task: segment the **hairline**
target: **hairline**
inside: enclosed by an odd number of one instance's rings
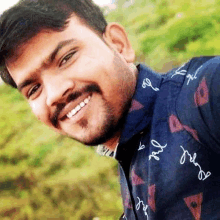
[[[16,62],[19,58],[22,53],[23,48],[27,45],[29,41],[30,41],[40,33],[43,32],[61,32],[65,31],[68,27],[70,22],[70,20],[72,17],[76,17],[80,23],[88,28],[96,34],[105,44],[109,47],[109,46],[105,40],[104,41],[103,35],[105,32],[107,25],[105,28],[102,32],[98,30],[96,30],[93,26],[89,25],[87,21],[83,18],[78,15],[77,13],[73,12],[68,16],[68,17],[65,22],[65,23],[60,31],[59,30],[55,30],[52,28],[45,28],[43,27],[41,28],[31,37],[22,42],[23,43],[19,45],[13,49],[13,55],[6,58],[4,56],[4,68],[10,76],[14,82],[16,86],[15,88],[18,89],[18,86],[11,75],[8,69],[7,65],[7,61],[9,61]],[[15,52],[16,51],[18,52]]]
[[[88,28],[92,31],[105,43],[106,43],[103,37],[103,33],[104,34],[106,29],[101,33],[102,32],[95,29],[95,28],[88,24],[88,22],[83,18],[78,15],[76,14],[78,13],[72,12],[69,17],[66,19],[65,24],[60,31],[59,30],[55,30],[52,28],[46,27],[48,28],[43,27],[38,30],[33,36],[25,40],[19,45],[16,46],[18,47],[13,48],[13,55],[10,56],[6,58],[4,56],[4,61],[6,69],[7,68],[6,64],[6,60],[11,60],[16,61],[19,57],[20,56],[19,54],[23,47],[28,44],[29,40],[30,41],[39,34],[43,32],[62,32],[66,30],[68,28],[70,21],[70,20],[72,17],[76,17],[80,23]],[[15,52],[16,51],[18,52]]]

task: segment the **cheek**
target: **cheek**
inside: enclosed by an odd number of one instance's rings
[[[32,101],[34,102],[29,103],[32,110],[32,111],[37,118],[37,119],[46,124],[49,125],[49,122],[46,116],[47,116],[47,111],[43,106],[42,104],[36,101]]]
[[[40,121],[54,130],[54,131],[62,134],[65,135],[65,133],[64,133],[59,129],[55,128],[52,124],[49,119],[49,113],[47,107],[46,109],[46,105],[42,105],[40,102],[36,101],[29,103],[30,107],[31,107],[32,111],[39,121]]]

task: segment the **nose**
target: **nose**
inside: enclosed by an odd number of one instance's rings
[[[75,85],[73,80],[67,79],[63,77],[51,76],[45,80],[44,84],[46,91],[47,96],[46,98],[46,102],[48,106],[54,106],[61,102],[64,102],[66,99],[69,93],[73,90]]]

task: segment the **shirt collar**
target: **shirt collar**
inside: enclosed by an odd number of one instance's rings
[[[151,120],[153,113],[154,104],[158,93],[160,89],[160,87],[162,80],[162,75],[155,73],[153,70],[141,64],[137,66],[139,72],[137,82],[135,94],[134,94],[129,112],[126,118],[123,130],[120,139],[119,143],[124,144],[136,134],[139,133],[145,129],[149,124]]]

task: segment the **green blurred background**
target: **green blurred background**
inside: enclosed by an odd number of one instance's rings
[[[97,156],[94,148],[86,147],[68,138],[56,134],[35,119],[23,97],[16,90],[4,85],[0,85],[0,129],[1,133],[0,138],[0,219],[7,220],[36,220],[40,219],[79,220],[117,220],[122,213],[122,205],[117,174],[117,163],[113,159]],[[104,6],[103,10],[109,22],[116,21],[122,24],[125,28],[136,52],[136,63],[144,62],[156,71],[163,72],[180,65],[191,57],[205,55],[220,55],[220,0],[131,0],[118,0],[110,7]]]

